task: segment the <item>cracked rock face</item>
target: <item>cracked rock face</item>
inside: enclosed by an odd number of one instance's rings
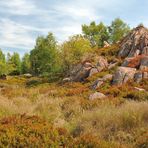
[[[120,85],[127,82],[129,79],[133,79],[136,72],[136,69],[135,68],[123,67],[119,67],[113,77],[113,81],[112,84],[115,85],[116,84]]]
[[[118,55],[119,57],[124,58],[125,58],[123,64],[117,70],[113,77],[113,81],[112,84],[122,84],[126,82],[130,79],[134,79],[136,82],[140,82],[142,79],[147,78],[148,72],[148,30],[144,27],[141,25],[134,29],[123,39],[121,43],[120,48],[121,49]]]
[[[120,48],[121,49],[118,55],[118,56],[123,58],[128,57],[135,57],[135,56],[143,54],[148,55],[148,30],[144,27],[142,25],[140,26],[139,26],[131,31],[131,33],[130,33],[123,39],[121,43]]]
[[[80,82],[84,81],[87,77],[91,76],[103,70],[104,68],[105,70],[108,66],[108,63],[106,59],[104,57],[98,56],[97,56],[95,60],[95,63],[87,62],[87,61],[83,63],[76,65],[70,73],[71,80],[76,82]]]

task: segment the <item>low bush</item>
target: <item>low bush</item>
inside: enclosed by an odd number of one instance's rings
[[[108,142],[101,139],[95,136],[90,133],[88,134],[86,134],[81,136],[76,139],[74,143],[75,147],[76,148],[126,148],[114,142]]]
[[[138,137],[136,141],[136,145],[134,145],[138,148],[148,148],[148,132],[143,133],[142,135]]]
[[[20,147],[18,148],[25,147],[30,148],[34,147],[38,148],[43,147],[41,148],[50,147],[64,147],[69,145],[72,139],[69,135],[65,129],[59,128],[55,128],[51,125],[46,122],[40,118],[36,116],[34,116],[18,115],[19,116],[14,116],[6,118],[0,120],[0,146],[3,147]]]
[[[139,101],[147,101],[148,99],[148,92],[142,91],[135,91],[134,90],[127,92],[128,93],[124,96],[122,97],[129,99]]]
[[[26,83],[26,86],[30,87],[35,86],[36,86],[42,83],[43,82],[39,79],[30,79],[32,80],[28,80]]]

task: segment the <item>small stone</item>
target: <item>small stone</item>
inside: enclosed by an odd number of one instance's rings
[[[106,97],[104,94],[99,92],[95,92],[95,93],[90,95],[89,98],[89,100],[102,99]]]
[[[142,88],[135,87],[134,86],[135,90],[142,91],[146,91],[146,90]]]
[[[115,67],[118,63],[118,62],[114,63],[113,63],[108,66],[108,69],[111,69]]]
[[[92,89],[96,89],[100,87],[104,82],[103,79],[97,79],[91,87]]]
[[[71,80],[71,78],[65,78],[64,77],[63,82],[70,82]]]
[[[98,69],[96,68],[92,68],[90,71],[89,76],[91,76],[97,73],[98,73]]]
[[[103,79],[104,81],[109,80],[110,80],[114,77],[113,76],[112,74],[108,74],[104,76]]]

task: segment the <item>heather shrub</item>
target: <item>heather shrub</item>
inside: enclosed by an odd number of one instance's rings
[[[124,147],[114,142],[108,142],[99,138],[98,137],[93,135],[90,133],[82,135],[75,140],[74,145],[75,145],[74,148],[124,148]]]
[[[34,116],[18,115],[19,116],[14,116],[1,119],[0,122],[0,146],[3,147],[27,147],[29,148],[34,147],[38,148],[43,147],[63,147],[68,146],[72,138],[70,137],[65,129],[60,128],[56,128],[49,124],[47,122],[36,116]]]
[[[144,132],[143,134],[139,136],[136,140],[136,145],[135,143],[136,148],[147,148],[148,146],[148,132]]]

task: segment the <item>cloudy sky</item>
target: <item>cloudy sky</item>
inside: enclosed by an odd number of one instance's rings
[[[55,34],[57,41],[61,42],[67,39],[70,35],[81,33],[81,24],[89,24],[92,20],[97,22],[103,21],[107,25],[109,25],[111,21],[115,18],[119,17],[129,24],[131,27],[135,27],[137,24],[142,23],[146,26],[148,26],[148,0],[0,0],[0,48],[2,48],[4,52],[9,52],[11,53],[15,51],[19,52],[22,56],[25,52],[29,52],[34,46],[36,37],[42,35],[47,35],[48,32],[52,32]]]

